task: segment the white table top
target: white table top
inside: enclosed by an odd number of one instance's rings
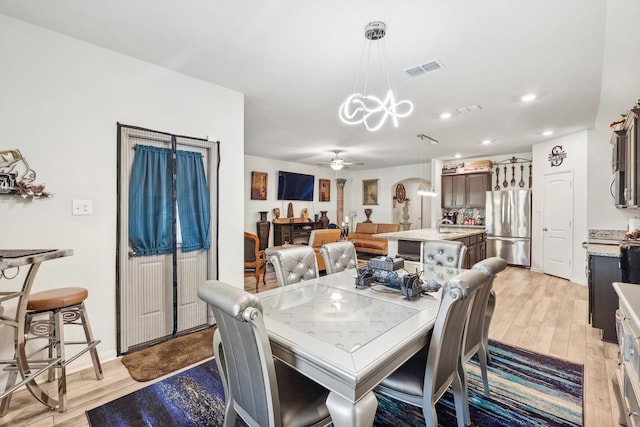
[[[396,293],[378,292],[369,288],[355,289],[354,269],[263,292],[258,295],[262,303],[265,322],[274,355],[353,403],[372,389],[383,379],[426,344],[426,333],[433,327],[440,302],[440,292],[422,296],[411,301]],[[424,279],[432,278],[442,284],[449,278],[464,270],[441,267],[429,267],[424,274]]]

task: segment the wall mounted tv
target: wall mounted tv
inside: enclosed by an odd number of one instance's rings
[[[302,174],[283,171],[278,171],[278,200],[288,200],[313,201],[314,191],[314,183],[315,179],[313,175]]]

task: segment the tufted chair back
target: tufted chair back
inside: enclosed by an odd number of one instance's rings
[[[277,360],[273,359],[267,330],[264,324],[262,305],[257,297],[241,289],[220,281],[210,280],[198,286],[198,297],[207,303],[217,322],[217,329],[214,334],[213,343],[215,359],[222,382],[225,398],[224,426],[236,426],[236,417],[240,416],[248,426],[271,426],[275,427],[300,425],[309,426],[323,426],[331,422],[325,402],[328,395],[328,391]]]
[[[448,267],[461,268],[463,266],[467,248],[462,242],[457,241],[435,240],[429,240],[427,241],[423,241],[421,247],[421,262],[425,264],[439,265]]]
[[[441,302],[431,334],[430,343],[385,379],[375,390],[380,393],[410,404],[422,407],[426,426],[439,426],[435,404],[449,389],[454,396],[455,408],[458,427],[470,425],[468,405],[459,373],[460,350],[463,339],[464,328],[468,318],[469,308],[477,292],[487,285],[488,277],[479,271],[467,270],[450,279],[443,287]]]
[[[273,264],[279,286],[283,286],[318,277],[318,269],[315,251],[310,246],[291,246],[274,251],[270,257],[271,262]]]
[[[487,365],[490,360],[488,345],[488,333],[491,320],[495,306],[495,294],[492,289],[493,281],[498,274],[506,268],[507,264],[505,260],[499,257],[491,257],[477,263],[471,268],[482,272],[488,277],[489,281],[487,286],[477,292],[469,316],[469,320],[466,327],[465,341],[462,353],[461,352],[463,364],[477,353],[480,365],[485,395],[489,397],[489,388],[487,372]],[[463,370],[460,374],[464,375]]]
[[[320,252],[323,258],[326,271],[327,274],[331,274],[346,270],[344,269],[356,268],[358,263],[355,247],[353,243],[349,241],[338,242],[325,244],[320,248]]]

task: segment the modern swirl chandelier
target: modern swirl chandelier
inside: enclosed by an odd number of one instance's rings
[[[339,109],[339,117],[344,123],[354,125],[363,123],[368,131],[375,131],[381,128],[389,117],[394,126],[398,128],[398,119],[409,116],[413,110],[413,103],[408,100],[397,101],[392,89],[391,80],[389,74],[386,46],[383,39],[386,33],[386,23],[379,21],[374,21],[367,24],[364,35],[366,39],[361,60],[361,71],[364,75],[361,90],[360,86],[360,74],[357,76],[353,92],[341,105]],[[370,63],[373,49],[377,53],[379,65],[378,69],[384,74],[379,77],[382,79],[386,78],[386,93],[380,97],[368,93]],[[366,64],[363,70],[365,53],[366,55]],[[373,48],[375,43],[377,49]],[[385,86],[383,81],[381,86]]]

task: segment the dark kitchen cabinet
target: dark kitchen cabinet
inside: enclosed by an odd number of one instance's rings
[[[475,174],[467,175],[466,184],[466,206],[472,208],[484,208],[486,201],[486,191],[490,190],[490,183],[491,175],[483,173],[481,174]]]
[[[466,182],[465,175],[447,175],[442,177],[441,183],[442,193],[442,207],[449,208],[464,208],[465,204]]]
[[[441,179],[441,206],[444,208],[485,208],[485,192],[489,190],[491,185],[490,180],[492,176],[488,173],[473,173],[475,174],[455,175],[443,175]]]
[[[612,169],[614,176],[614,181],[611,188],[614,199],[614,204],[619,208],[640,208],[640,155],[638,118],[640,114],[640,109],[635,108],[630,110],[623,124],[614,127],[614,131],[611,138],[612,150]]]
[[[631,109],[625,120],[624,129],[625,151],[625,181],[626,183],[625,194],[627,198],[627,207],[640,208],[640,148],[638,145],[638,117],[640,110],[636,109]]]
[[[467,269],[471,269],[476,263],[485,259],[486,257],[486,233],[479,233],[474,235],[465,237],[459,239],[455,239],[456,241],[460,241],[467,247],[467,251],[465,257],[462,268]]]
[[[615,256],[604,256],[590,255],[588,271],[589,301],[590,322],[593,327],[602,329],[602,339],[611,342],[617,342],[617,338],[615,320],[615,313],[618,307],[618,298],[613,288],[612,283],[621,281],[620,258]]]

